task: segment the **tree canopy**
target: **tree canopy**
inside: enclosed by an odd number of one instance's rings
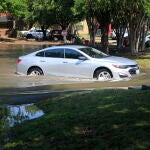
[[[15,18],[19,23],[20,20],[25,23],[23,25],[27,24],[31,27],[34,23],[38,23],[41,26],[45,26],[46,28],[51,25],[55,24],[59,24],[62,28],[66,29],[69,25],[79,21],[83,19],[87,20],[90,36],[91,45],[95,43],[95,35],[97,28],[97,24],[101,25],[102,37],[102,45],[108,41],[107,29],[109,24],[111,23],[118,33],[119,37],[123,38],[121,28],[127,28],[129,35],[130,46],[132,53],[136,53],[144,48],[142,48],[147,22],[150,15],[150,0],[93,0],[42,0],[31,0],[33,1],[27,0],[0,0],[1,5],[0,6],[0,10],[9,12],[13,14]],[[108,48],[106,45],[106,49]]]

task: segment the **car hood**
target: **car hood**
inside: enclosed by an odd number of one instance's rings
[[[108,57],[97,59],[98,58],[94,58],[95,61],[106,62],[119,65],[136,65],[137,63],[133,60],[129,60],[131,59],[121,57],[113,56],[108,56]]]

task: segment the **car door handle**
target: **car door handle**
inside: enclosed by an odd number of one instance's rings
[[[62,62],[65,63],[69,63],[67,62]]]
[[[45,62],[47,61],[40,60],[40,62]]]

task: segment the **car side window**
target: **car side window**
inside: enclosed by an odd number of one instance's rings
[[[36,56],[43,57],[44,57],[44,51],[37,53]]]
[[[70,49],[65,49],[65,58],[76,59],[77,59],[82,56],[84,56],[82,54],[74,50]]]
[[[49,50],[45,51],[45,57],[49,57],[58,58],[64,58],[64,49],[51,49],[53,50]]]

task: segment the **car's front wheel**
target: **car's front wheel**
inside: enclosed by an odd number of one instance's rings
[[[33,67],[29,69],[27,73],[27,75],[34,76],[44,75],[43,74],[43,73],[42,69],[41,69],[37,67]]]
[[[33,38],[32,34],[27,34],[26,37],[28,39],[32,39]]]
[[[59,41],[58,37],[53,37],[53,39],[55,42]]]
[[[100,69],[96,71],[96,79],[100,81],[108,81],[112,79],[112,74],[109,70],[105,69]]]

